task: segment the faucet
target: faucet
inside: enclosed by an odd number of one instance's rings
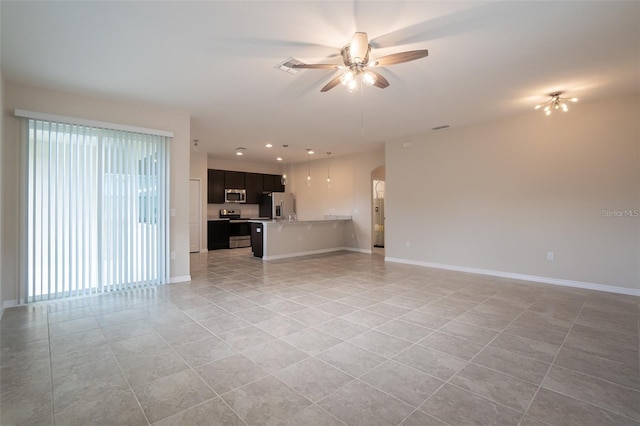
[[[290,213],[288,217],[288,220],[291,221],[297,221],[297,216],[295,212],[294,213]]]

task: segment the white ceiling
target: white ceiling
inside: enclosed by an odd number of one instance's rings
[[[200,140],[199,149],[223,158],[235,158],[234,149],[239,146],[248,147],[244,160],[270,162],[282,152],[281,144],[289,144],[288,161],[304,161],[306,147],[339,155],[366,150],[387,141],[427,132],[433,127],[446,124],[456,127],[530,112],[549,92],[561,90],[584,101],[640,91],[640,2],[437,2],[311,1],[105,2],[17,2],[1,1],[1,67],[5,80],[77,93],[159,105],[188,111],[192,118],[191,138]],[[348,93],[341,85],[324,94],[318,90],[336,74],[328,70],[302,70],[293,75],[274,68],[291,55],[307,63],[340,62],[339,49],[351,40],[354,31],[368,32],[373,48],[371,58],[406,50],[429,49],[428,58],[378,69],[390,82],[388,89],[366,88],[360,93]],[[264,143],[274,143],[275,149],[265,150]]]

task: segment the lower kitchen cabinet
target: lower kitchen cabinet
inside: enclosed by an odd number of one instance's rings
[[[251,243],[252,251],[255,257],[263,258],[263,225],[260,223],[250,223],[251,229]]]
[[[208,221],[207,231],[207,242],[208,250],[223,249],[229,249],[229,244],[230,228],[228,220],[216,220],[212,221]]]

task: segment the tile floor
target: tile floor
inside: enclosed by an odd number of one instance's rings
[[[347,252],[264,263],[243,249],[191,255],[193,281],[150,289],[39,304],[6,310],[1,325],[1,425],[217,425],[456,425],[613,425],[640,424],[639,298],[410,266],[383,262],[383,257]]]

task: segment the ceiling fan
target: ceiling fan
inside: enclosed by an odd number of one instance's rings
[[[358,79],[360,79],[366,84],[383,89],[389,86],[389,82],[379,73],[370,68],[381,66],[386,66],[410,61],[422,58],[428,56],[428,50],[418,50],[401,52],[380,57],[370,61],[369,56],[371,49],[367,34],[363,32],[356,32],[353,37],[351,42],[341,49],[341,53],[344,65],[328,64],[299,64],[293,65],[293,68],[309,69],[346,69],[348,70],[329,81],[321,90],[321,92],[326,92],[341,83],[347,87],[350,92],[358,89]]]

